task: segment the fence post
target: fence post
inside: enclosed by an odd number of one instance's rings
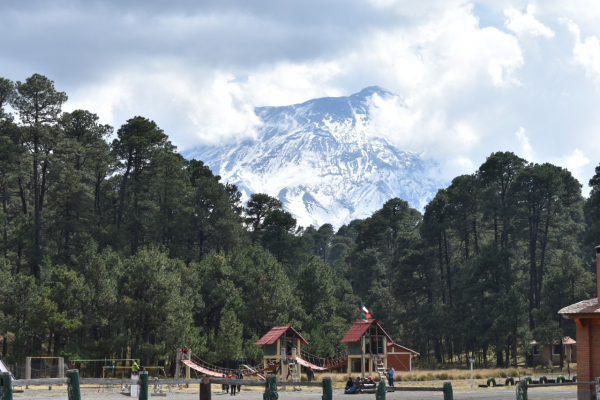
[[[265,389],[265,393],[263,395],[263,400],[278,400],[277,384],[277,380],[276,376],[273,376],[268,378],[267,384]]]
[[[12,378],[11,377],[10,372],[0,372],[0,400],[13,400]]]
[[[212,393],[211,392],[211,387],[210,378],[203,378],[200,384],[200,400],[211,400]]]
[[[526,380],[522,380],[518,382],[516,389],[516,396],[517,400],[528,400],[527,389],[527,382]]]
[[[386,400],[386,385],[384,381],[382,380],[381,380],[377,387],[376,396],[376,400]]]
[[[67,372],[69,379],[67,391],[68,393],[68,400],[81,400],[80,385],[79,374],[78,370],[68,370]]]
[[[139,373],[140,385],[139,400],[148,400],[149,395],[148,382],[148,371],[140,371]]]
[[[444,400],[453,400],[453,391],[452,387],[451,382],[446,382],[443,384],[443,388]]]
[[[27,357],[26,360],[26,365],[25,378],[26,380],[30,380],[31,378],[31,357]],[[29,387],[30,386],[26,385],[26,389],[29,389]]]
[[[322,400],[332,400],[333,396],[332,395],[332,378],[328,377],[324,377],[322,382],[323,386],[323,391]]]
[[[64,378],[65,373],[64,368],[64,358],[62,357],[61,356],[58,360],[58,378]]]

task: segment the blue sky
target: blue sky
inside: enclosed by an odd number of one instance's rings
[[[376,84],[402,97],[405,102],[377,103],[373,122],[388,139],[404,149],[421,152],[441,163],[447,178],[474,171],[493,151],[513,151],[532,162],[550,162],[567,168],[586,186],[600,160],[597,153],[600,124],[600,2],[588,0],[542,1],[367,0],[237,1],[19,1],[5,0],[0,3],[0,35],[4,38],[0,62],[1,76],[17,81],[39,72],[54,80],[56,87],[70,95],[64,110],[84,108],[98,114],[103,122],[118,127],[136,114],[155,120],[181,150],[251,136],[259,123],[253,112],[254,106],[296,104],[316,97],[349,95]]]

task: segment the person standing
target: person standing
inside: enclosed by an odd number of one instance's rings
[[[389,381],[389,386],[394,386],[394,379],[395,371],[393,367],[394,366],[391,366],[388,371]]]
[[[236,391],[237,385],[233,384],[231,386],[231,391],[230,395],[233,396],[237,395],[236,394]],[[230,376],[230,379],[236,379],[236,376],[233,372]]]
[[[229,393],[229,385],[223,383],[222,388],[223,393]],[[223,374],[223,378],[225,379],[229,379],[229,375]]]
[[[314,372],[311,367],[308,367],[307,371],[306,373],[308,382],[312,382],[312,381],[314,377]]]
[[[241,380],[243,379],[243,375],[241,371],[242,370],[238,370],[236,376],[237,379]],[[237,392],[239,393],[241,390],[241,384],[238,384],[237,387]]]

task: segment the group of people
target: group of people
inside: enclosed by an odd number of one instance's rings
[[[368,378],[364,379],[357,377],[353,380],[352,377],[349,377],[345,387],[345,394],[351,394],[358,393],[363,386],[367,385],[371,385],[375,386],[376,384],[370,375]],[[394,381],[395,371],[393,367],[391,367],[384,372],[388,381],[388,386],[394,386]]]
[[[231,394],[229,395],[235,396],[236,394],[236,388],[238,394],[241,390],[241,385],[230,385],[224,384],[223,383],[222,388],[223,393],[229,393]],[[223,374],[223,378],[228,379],[243,379],[243,375],[240,369],[236,372],[231,374],[232,375],[227,374]],[[230,388],[231,388],[231,392],[230,392]]]

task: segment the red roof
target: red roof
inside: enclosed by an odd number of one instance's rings
[[[391,343],[393,342],[391,338],[379,324],[377,320],[371,319],[367,321],[361,320],[357,320],[340,342],[342,343],[353,342],[359,341],[361,337],[371,325],[376,324],[381,330]]]
[[[388,347],[392,347],[392,346],[398,349],[403,350],[409,352],[414,355],[420,355],[419,353],[406,347],[402,346],[392,342],[388,342],[387,345]]]
[[[566,336],[562,338],[562,345],[571,345],[576,344],[576,341],[569,337],[570,336]],[[535,345],[540,344],[536,341],[534,340],[530,342],[531,345]],[[559,344],[555,340],[553,344]]]
[[[258,341],[254,345],[261,345],[272,344],[276,342],[285,332],[286,336],[293,337],[295,336],[299,338],[303,344],[309,344],[293,327],[289,326],[284,326],[282,327],[274,327]],[[290,333],[289,335],[286,333]]]

